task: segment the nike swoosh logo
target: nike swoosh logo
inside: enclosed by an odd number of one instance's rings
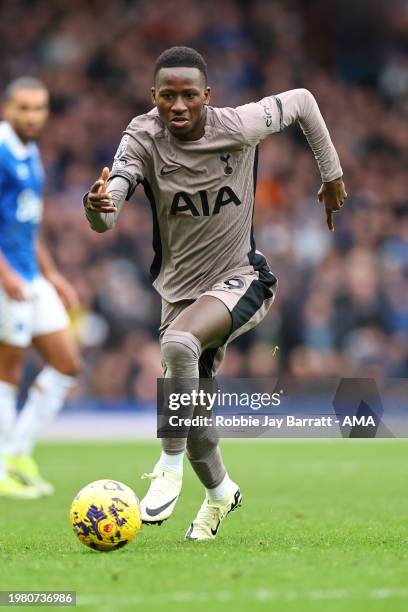
[[[211,532],[213,536],[216,536],[217,533],[220,525],[221,521],[219,520],[217,525],[215,529],[211,528]]]
[[[179,496],[175,496],[174,498],[165,504],[157,508],[153,509],[146,507],[146,514],[153,517],[156,516],[171,505],[178,497]]]
[[[166,170],[166,166],[164,166],[161,168],[160,175],[162,176],[166,176],[173,173],[178,171],[182,169],[182,166],[177,166],[177,167]]]

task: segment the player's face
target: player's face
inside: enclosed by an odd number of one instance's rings
[[[209,104],[210,94],[210,88],[206,87],[204,77],[198,68],[190,67],[177,67],[160,69],[156,77],[155,87],[152,88],[152,99],[158,110],[160,117],[168,129],[173,135],[182,140],[195,140],[203,136],[205,124],[205,105]]]
[[[5,119],[11,124],[13,128],[22,140],[26,141],[37,137],[48,117],[48,105],[49,99],[47,90],[37,89],[17,89],[11,96],[5,105],[4,112]]]

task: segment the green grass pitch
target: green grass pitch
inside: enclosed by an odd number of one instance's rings
[[[244,506],[226,519],[216,541],[199,543],[184,542],[184,533],[202,501],[203,493],[190,468],[186,466],[183,492],[172,518],[160,527],[144,527],[134,542],[122,549],[111,553],[99,553],[86,548],[75,538],[68,523],[70,501],[79,488],[93,480],[104,478],[118,479],[130,485],[141,498],[149,483],[138,479],[142,472],[151,470],[159,450],[157,442],[67,444],[45,444],[39,447],[37,455],[45,473],[57,486],[57,494],[49,498],[23,502],[1,500],[0,561],[0,590],[76,590],[79,608],[111,612],[122,610],[171,611],[271,610],[279,612],[318,612],[408,611],[408,478],[407,443],[403,441],[340,441],[261,442],[224,442],[222,451],[231,476],[240,483],[244,496]]]

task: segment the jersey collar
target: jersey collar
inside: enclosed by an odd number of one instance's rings
[[[25,159],[29,157],[35,147],[34,142],[29,142],[26,144],[23,143],[14,130],[10,124],[6,121],[2,121],[0,124],[0,142],[4,143],[13,155],[16,158],[20,160]]]

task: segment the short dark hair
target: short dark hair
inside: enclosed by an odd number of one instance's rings
[[[47,91],[46,85],[40,80],[34,77],[28,76],[22,76],[11,81],[7,86],[4,93],[4,98],[7,102],[16,91],[23,89],[29,89],[42,90]]]
[[[184,67],[193,67],[198,69],[204,76],[205,85],[207,85],[207,65],[201,54],[192,48],[184,46],[174,46],[164,51],[156,60],[154,71],[154,79],[156,79],[157,73],[161,68]]]

